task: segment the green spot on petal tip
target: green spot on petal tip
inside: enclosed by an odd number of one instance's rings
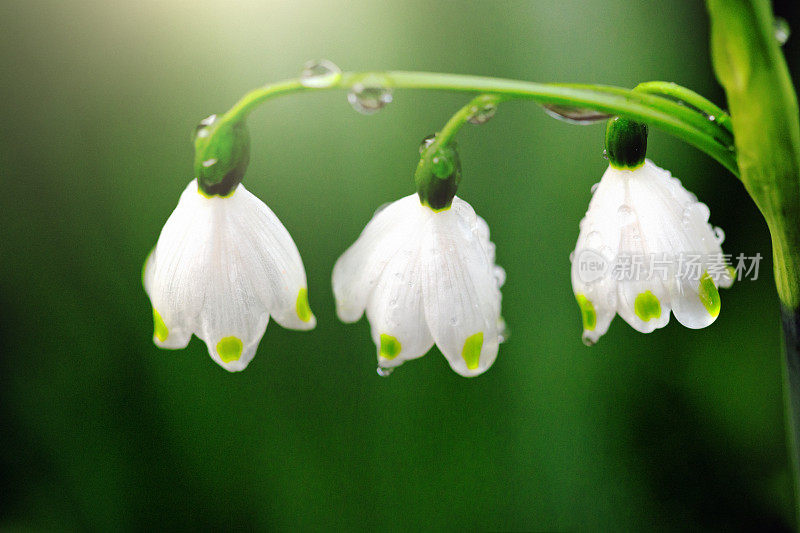
[[[700,299],[710,316],[714,317],[718,317],[721,307],[721,299],[717,288],[707,270],[703,275],[700,280],[698,291],[698,295]]]
[[[659,299],[649,290],[638,295],[635,300],[634,309],[636,315],[642,320],[646,322],[653,318],[659,318],[661,315],[661,309]]]
[[[234,361],[238,361],[242,354],[243,344],[241,340],[234,336],[229,336],[221,339],[216,346],[216,350],[221,360],[225,363],[229,363]]]
[[[577,294],[575,296],[581,311],[582,321],[584,330],[594,331],[597,321],[597,317],[595,309],[591,301],[583,294]]]
[[[380,356],[386,359],[394,359],[401,351],[402,347],[400,342],[393,336],[386,334],[380,334]]]
[[[155,308],[153,308],[154,336],[158,341],[163,342],[168,338],[169,333],[168,329],[163,320],[161,316]]]
[[[296,311],[298,318],[304,322],[309,322],[313,318],[313,314],[310,308],[308,300],[308,293],[306,288],[301,288],[298,293],[296,304]]]
[[[479,332],[467,338],[462,349],[462,357],[465,361],[468,369],[473,370],[478,369],[480,355],[483,343],[483,332]]]

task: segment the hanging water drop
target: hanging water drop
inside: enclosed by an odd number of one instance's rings
[[[436,135],[434,134],[430,134],[424,138],[419,147],[419,154],[423,154],[426,149],[434,142]]]
[[[347,96],[348,101],[353,108],[360,113],[368,115],[374,114],[382,109],[392,102],[392,92],[386,81],[375,77],[369,77],[355,84],[350,91]]]
[[[373,217],[382,211],[391,204],[391,202],[387,202],[382,204],[374,211],[373,216]]]
[[[596,191],[599,185],[599,182],[593,184],[590,189],[591,194],[594,194]]]
[[[713,230],[715,243],[719,245],[723,243],[725,236],[724,230],[721,229],[723,228],[718,227],[714,227]]]
[[[503,268],[499,266],[495,266],[493,269],[493,274],[498,288],[502,287],[506,280],[506,273]]]
[[[378,375],[385,378],[390,376],[393,372],[394,371],[394,367],[384,367],[378,366],[376,370]]]
[[[617,213],[621,224],[626,225],[630,223],[635,221],[635,216],[633,211],[629,205],[623,204],[618,209]]]
[[[586,108],[551,104],[545,104],[541,106],[547,114],[552,117],[572,124],[587,125],[606,120],[612,117],[613,115]]]
[[[324,88],[333,86],[341,80],[342,74],[341,69],[335,64],[327,59],[306,62],[299,76],[300,83],[305,87],[314,88]]]
[[[788,40],[791,32],[790,27],[785,18],[777,17],[774,21],[774,34],[775,38],[779,45],[783,46]]]
[[[217,114],[212,114],[204,119],[196,126],[195,131],[195,137],[205,138],[209,136],[210,134],[208,127],[216,122],[217,118]]]
[[[588,333],[584,332],[582,335],[582,341],[585,346],[592,346],[597,342],[591,338]]]
[[[487,103],[481,107],[477,106],[474,106],[470,109],[471,113],[468,119],[468,122],[475,125],[480,125],[484,124],[490,120],[495,116],[497,109],[497,105],[494,103]]]
[[[505,321],[501,315],[498,320],[498,343],[502,344],[507,341],[510,335],[510,330],[509,330]]]

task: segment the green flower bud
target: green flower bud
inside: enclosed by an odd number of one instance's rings
[[[460,161],[454,142],[447,146],[439,146],[436,142],[434,137],[427,137],[420,147],[421,157],[415,173],[415,181],[418,195],[422,204],[426,205],[435,211],[441,211],[449,208],[461,179],[461,168]]]
[[[200,123],[197,128],[194,139],[195,151],[194,169],[200,190],[207,196],[226,196],[232,192],[242,180],[249,162],[250,140],[247,128],[243,121],[228,121],[212,115]]]
[[[647,145],[647,124],[620,117],[616,117],[608,120],[605,139],[605,150],[611,166],[621,169],[634,169],[640,167],[644,162]]]

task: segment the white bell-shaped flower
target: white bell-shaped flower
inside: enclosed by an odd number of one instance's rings
[[[184,349],[193,333],[204,341],[212,358],[228,371],[242,371],[252,359],[271,315],[283,327],[305,330],[313,328],[316,322],[308,304],[306,275],[298,250],[285,227],[265,204],[239,184],[226,196],[206,196],[198,187],[197,180],[192,180],[184,191],[177,206],[165,224],[154,250],[145,262],[143,284],[152,304],[154,321],[154,341],[160,348]]]
[[[614,164],[614,159],[594,191],[587,214],[580,224],[580,234],[572,259],[572,287],[582,313],[585,343],[593,344],[607,331],[614,315],[618,314],[636,330],[646,333],[667,325],[671,311],[680,323],[689,328],[702,328],[713,323],[720,311],[719,287],[729,287],[734,279],[721,248],[724,233],[708,223],[709,209],[681,185],[680,181],[648,160],[629,168]]]
[[[491,366],[496,357],[503,333],[500,289],[505,277],[504,271],[495,264],[495,247],[489,239],[489,228],[467,202],[452,196],[452,204],[438,211],[422,203],[416,193],[394,202],[377,212],[357,240],[336,262],[332,277],[338,316],[343,322],[355,322],[366,312],[377,349],[379,370],[385,372],[409,360],[425,355],[435,343],[447,359],[453,370],[466,377],[479,375]]]

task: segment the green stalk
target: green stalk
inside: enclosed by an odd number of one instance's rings
[[[335,89],[350,89],[366,80],[381,80],[381,85],[386,88],[442,90],[490,94],[506,99],[530,99],[537,103],[586,108],[613,115],[621,115],[663,130],[685,141],[711,156],[737,176],[738,171],[729,133],[722,127],[696,111],[662,96],[622,88],[592,85],[547,84],[499,78],[426,72],[389,71],[385,72],[344,72],[339,79],[324,87],[306,87],[297,79],[285,80],[256,89],[248,93],[220,119],[226,121],[241,121],[260,104],[275,97],[295,93]]]
[[[795,510],[800,518],[800,480],[798,466],[800,462],[800,321],[800,123],[797,100],[786,63],[774,35],[774,21],[769,2],[765,0],[707,0],[711,21],[712,59],[717,76],[727,95],[743,184],[766,219],[772,239],[776,287],[782,308],[785,356],[783,362],[787,423],[787,438],[795,476]]]

